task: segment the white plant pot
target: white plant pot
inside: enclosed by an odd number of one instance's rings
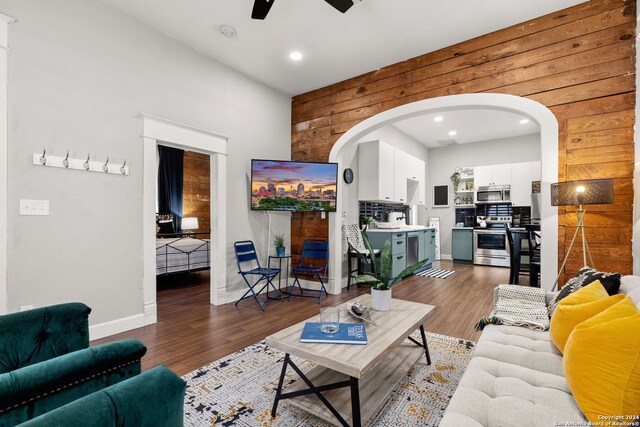
[[[373,310],[380,311],[391,311],[392,295],[391,290],[381,290],[371,289],[371,305]]]

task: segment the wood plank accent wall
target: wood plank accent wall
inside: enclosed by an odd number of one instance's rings
[[[197,217],[199,228],[196,232],[210,232],[210,156],[206,154],[202,154],[194,152],[185,151],[184,155],[183,172],[183,217]],[[209,238],[209,235],[199,235],[198,237],[205,238]]]
[[[532,20],[294,97],[292,101],[292,156],[294,160],[327,161],[331,148],[344,132],[363,120],[388,109],[423,99],[456,94],[481,92],[513,94],[535,100],[550,108],[559,121],[559,181],[609,177],[615,179],[615,205],[588,208],[586,220],[587,233],[596,266],[600,269],[631,273],[632,267],[631,245],[634,154],[633,137],[635,98],[635,58],[636,0],[593,0],[586,3]],[[328,237],[328,224],[316,214],[293,214],[292,227],[292,253],[299,253],[302,241],[307,238]],[[559,209],[559,264],[576,226],[575,209]],[[574,252],[566,271],[573,274],[582,264],[580,250]]]

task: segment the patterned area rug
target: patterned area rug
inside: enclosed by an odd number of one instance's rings
[[[188,374],[183,377],[187,382],[185,402],[185,426],[221,426],[328,427],[330,424],[293,406],[286,400],[279,402],[277,418],[272,419],[270,413],[284,357],[284,353],[268,347],[261,341]],[[421,357],[417,363],[400,382],[387,401],[366,425],[371,426],[437,426],[452,395],[471,357],[474,347],[474,342],[431,333],[426,333],[432,361],[431,366],[427,365],[425,358]],[[312,363],[293,357],[293,361],[305,374],[313,367]],[[293,369],[288,369],[285,385],[298,378]]]
[[[431,268],[432,269],[428,269],[415,273],[417,275],[425,277],[438,278],[445,279],[449,277],[454,274],[455,274],[455,271],[443,269],[439,269]]]

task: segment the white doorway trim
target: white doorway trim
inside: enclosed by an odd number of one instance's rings
[[[16,19],[0,13],[0,314],[6,314],[8,310],[7,262],[8,254],[8,48],[8,30],[9,24],[14,23]]]
[[[550,205],[550,184],[558,181],[558,123],[552,112],[543,105],[535,101],[512,95],[484,93],[455,95],[422,100],[387,110],[359,123],[342,135],[331,150],[328,161],[340,163],[340,171],[343,167],[343,156],[368,133],[400,120],[436,111],[440,112],[471,108],[500,110],[516,112],[532,119],[540,126],[541,152],[541,227],[544,233],[544,239],[552,243],[542,245],[541,262],[541,284],[547,288],[551,288],[557,272],[557,257],[558,221],[557,208]],[[343,265],[341,227],[343,214],[358,204],[357,200],[344,200],[339,196],[337,200],[336,214],[329,214],[329,231],[330,253],[334,254],[330,259],[328,291],[333,294],[340,293],[342,287],[346,286],[346,278],[342,275]],[[344,193],[339,189],[338,194]]]
[[[210,187],[211,231],[211,265],[210,300],[211,304],[219,304],[220,297],[226,294],[226,163],[228,137],[205,130],[142,113],[143,123],[142,141],[143,145],[143,216],[142,220],[143,232],[143,284],[145,325],[157,323],[156,286],[156,232],[155,225],[157,174],[157,148],[158,144],[211,155],[210,170],[211,183]]]

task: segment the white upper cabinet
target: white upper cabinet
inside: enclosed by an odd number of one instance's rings
[[[382,141],[372,141],[358,144],[359,168],[359,178],[358,182],[359,200],[424,205],[425,199],[425,162],[410,155]]]
[[[478,166],[474,167],[474,184],[476,188],[483,186],[494,185],[508,185],[511,179],[511,164],[499,164],[501,165]]]
[[[425,187],[426,187],[425,182],[426,170],[424,161],[413,156],[409,156],[409,168],[407,190],[408,204],[413,205],[425,205],[426,196]]]
[[[407,188],[407,181],[409,173],[410,163],[410,156],[406,153],[395,148],[394,161],[394,201],[406,204],[408,203]]]
[[[511,179],[511,174],[512,164],[501,164],[492,166],[492,180],[491,185],[508,185]]]
[[[395,188],[394,173],[394,167],[395,147],[380,141],[365,142],[358,145],[359,165],[359,199],[369,201],[381,201],[394,202],[394,192]]]
[[[531,168],[532,172],[531,177],[532,175],[532,181],[540,181],[541,179],[541,161],[534,161],[536,162],[531,162]]]
[[[474,186],[477,188],[483,186],[488,186],[492,181],[492,166],[476,166],[474,169]]]
[[[531,206],[531,193],[532,171],[532,162],[525,162],[523,163],[518,163],[512,164],[510,181],[511,187],[511,201],[514,206]]]

